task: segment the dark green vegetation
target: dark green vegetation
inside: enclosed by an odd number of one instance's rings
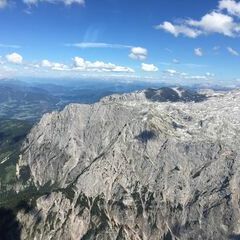
[[[38,190],[34,186],[30,186],[21,192],[17,193],[13,190],[6,192],[0,193],[0,240],[20,240],[21,231],[21,227],[19,222],[16,216],[19,211],[23,211],[28,214],[31,210],[33,213],[36,205],[36,201],[39,197],[43,196],[47,196],[54,191],[54,186],[47,185]]]
[[[31,128],[31,124],[23,121],[17,120],[8,120],[0,119],[0,187],[1,191],[6,190],[14,184],[16,180],[16,163],[19,156],[21,145],[25,137]]]
[[[17,209],[22,208],[28,205],[18,202],[18,198],[16,193],[13,189],[16,183],[16,163],[18,159],[22,142],[29,131],[32,125],[24,121],[16,120],[12,120],[0,119],[0,240],[16,240],[20,239],[21,227],[16,219],[16,215]],[[17,202],[16,207],[14,208],[7,208],[7,205],[12,201]]]
[[[11,119],[27,120],[33,122],[40,118],[45,112],[51,111],[57,109],[56,104],[60,101],[56,98],[43,89],[36,87],[29,86],[24,83],[13,81],[14,82],[8,81],[0,81],[0,118]]]

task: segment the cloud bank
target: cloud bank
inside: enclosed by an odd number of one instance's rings
[[[240,37],[240,20],[239,22],[240,14],[240,2],[236,2],[235,0],[221,0],[218,4],[217,8],[208,13],[203,16],[199,20],[191,19],[182,19],[180,23],[175,23],[168,21],[166,21],[154,27],[158,30],[163,30],[170,33],[176,37],[181,36],[192,38],[196,38],[201,35],[219,34],[230,37]]]

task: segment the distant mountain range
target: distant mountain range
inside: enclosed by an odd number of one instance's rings
[[[47,80],[23,81],[8,79],[4,80],[0,80],[0,119],[11,119],[26,120],[33,123],[39,120],[44,113],[61,110],[67,105],[71,103],[77,103],[92,104],[97,102],[104,97],[120,93],[128,93],[140,90],[149,89],[145,91],[146,97],[154,101],[201,101],[203,97],[195,93],[200,89],[207,89],[209,85],[194,85],[190,87],[184,87],[168,86],[163,83],[150,82],[132,81],[127,83],[123,81],[119,81],[83,80]],[[216,86],[212,86],[212,89],[224,91],[230,90],[227,88]]]
[[[84,103],[89,104],[97,102],[103,97],[116,93],[124,93],[146,88],[146,83],[140,82],[132,83],[128,84],[119,82],[107,81],[99,81],[96,85],[96,81],[76,81],[70,80],[60,81],[33,81],[29,82],[14,80],[9,80],[0,80],[0,118],[10,119],[27,120],[33,122],[39,120],[44,113],[62,109],[70,103]],[[157,84],[151,84],[149,85],[155,87],[160,86]]]

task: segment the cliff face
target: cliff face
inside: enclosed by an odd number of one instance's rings
[[[23,227],[21,235],[22,239],[128,239],[164,240],[175,239],[238,239],[240,235],[240,149],[240,91],[215,96],[205,99],[201,96],[192,96],[175,89],[177,98],[174,102],[162,102],[162,92],[142,92],[108,97],[93,105],[70,105],[58,113],[46,114],[32,130],[25,141],[18,164],[18,176],[25,186],[32,186],[45,193],[35,198],[33,209],[19,212],[18,218]],[[196,102],[192,102],[191,96]]]

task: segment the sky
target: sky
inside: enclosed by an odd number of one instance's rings
[[[0,0],[0,78],[44,77],[99,78],[113,78],[145,80],[181,81],[185,83],[192,82],[240,82],[240,1],[232,0],[104,0]]]

